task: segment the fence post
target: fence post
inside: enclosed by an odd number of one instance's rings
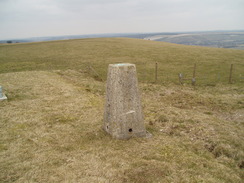
[[[192,81],[192,85],[194,86],[196,82],[196,64],[194,64],[193,76]]]
[[[183,84],[183,74],[181,73],[179,73],[178,77],[179,75],[179,81],[182,86]]]
[[[233,64],[231,64],[230,71],[229,80],[229,84],[232,84],[232,78],[233,68]]]
[[[156,61],[155,66],[155,83],[157,83],[158,75],[158,63]]]

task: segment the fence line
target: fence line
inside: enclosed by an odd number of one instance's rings
[[[138,78],[140,82],[159,83],[157,84],[176,83],[174,84],[180,83],[181,85],[186,84],[191,84],[192,86],[199,85],[197,86],[205,85],[209,85],[213,86],[218,83],[229,84],[244,84],[244,64],[223,64],[221,65],[217,64],[199,63],[195,63],[191,65],[181,65],[179,66],[175,64],[166,64],[164,65],[157,62],[153,63],[136,63],[137,69]],[[105,73],[106,75],[105,66],[104,68],[94,65],[93,66],[89,65],[87,68],[88,73],[93,77],[101,81],[105,81],[106,79]]]
[[[208,80],[212,82],[213,83],[220,83],[220,82],[222,78],[222,82],[227,81],[224,83],[228,83],[231,84],[235,82],[235,83],[244,82],[244,63],[243,66],[243,70],[239,72],[239,75],[239,76],[235,76],[235,80],[234,78],[234,74],[236,74],[237,75],[238,73],[235,73],[234,66],[235,65],[230,63],[229,76],[227,76],[228,72],[224,72],[226,76],[226,78],[224,77],[221,78],[221,69],[220,66],[219,66],[214,75],[215,81],[211,81],[210,77],[214,78],[213,77],[213,73],[207,76],[206,75],[206,70],[204,76],[201,76],[203,72],[201,74],[201,71],[197,70],[197,66],[196,62],[193,66],[192,77],[188,77],[182,72],[178,73],[178,80],[181,85],[185,84],[183,83],[188,83],[188,81],[191,81],[192,86],[195,86],[199,81],[204,80]],[[155,83],[159,82],[158,76],[160,76],[159,67],[157,61],[155,64]],[[242,66],[242,64],[235,64],[236,65]],[[210,67],[210,70],[214,68],[212,67]],[[188,72],[189,74],[189,70],[188,68]],[[222,74],[223,76],[224,74],[222,72]],[[223,72],[223,68],[222,70]]]

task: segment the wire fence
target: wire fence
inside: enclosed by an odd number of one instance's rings
[[[182,85],[186,84],[190,84],[194,86],[197,85],[215,85],[219,83],[224,84],[244,84],[244,64],[225,64],[221,65],[213,64],[197,64],[187,65],[179,67],[175,66],[169,66],[165,67],[156,62],[154,66],[148,67],[144,67],[148,69],[144,69],[139,66],[139,80],[145,82],[152,82],[160,84],[161,83],[177,83]]]
[[[155,62],[154,64],[150,63],[136,63],[138,78],[139,82],[152,83],[162,84],[171,83],[183,85],[194,85],[203,86],[205,85],[214,86],[217,84],[239,84],[244,86],[244,64],[223,64],[221,65],[217,64],[201,63],[197,63],[189,65],[180,65],[162,64]],[[95,78],[101,81],[106,81],[106,68],[96,67],[95,65],[91,66],[86,66],[90,74]]]

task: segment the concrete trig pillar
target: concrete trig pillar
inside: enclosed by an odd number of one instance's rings
[[[1,85],[0,87],[0,101],[3,100],[7,99],[7,97],[3,94],[2,87]]]
[[[146,136],[146,132],[144,124],[143,114],[141,104],[138,87],[138,83],[137,79],[136,68],[134,64],[125,63],[121,64],[110,64],[108,68],[107,82],[106,95],[105,109],[104,116],[104,130],[109,133],[113,137],[119,139],[128,139],[132,137],[141,137]]]

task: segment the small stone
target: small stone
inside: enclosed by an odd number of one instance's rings
[[[0,102],[2,100],[6,100],[8,98],[3,94],[3,90],[1,85],[0,87]]]

